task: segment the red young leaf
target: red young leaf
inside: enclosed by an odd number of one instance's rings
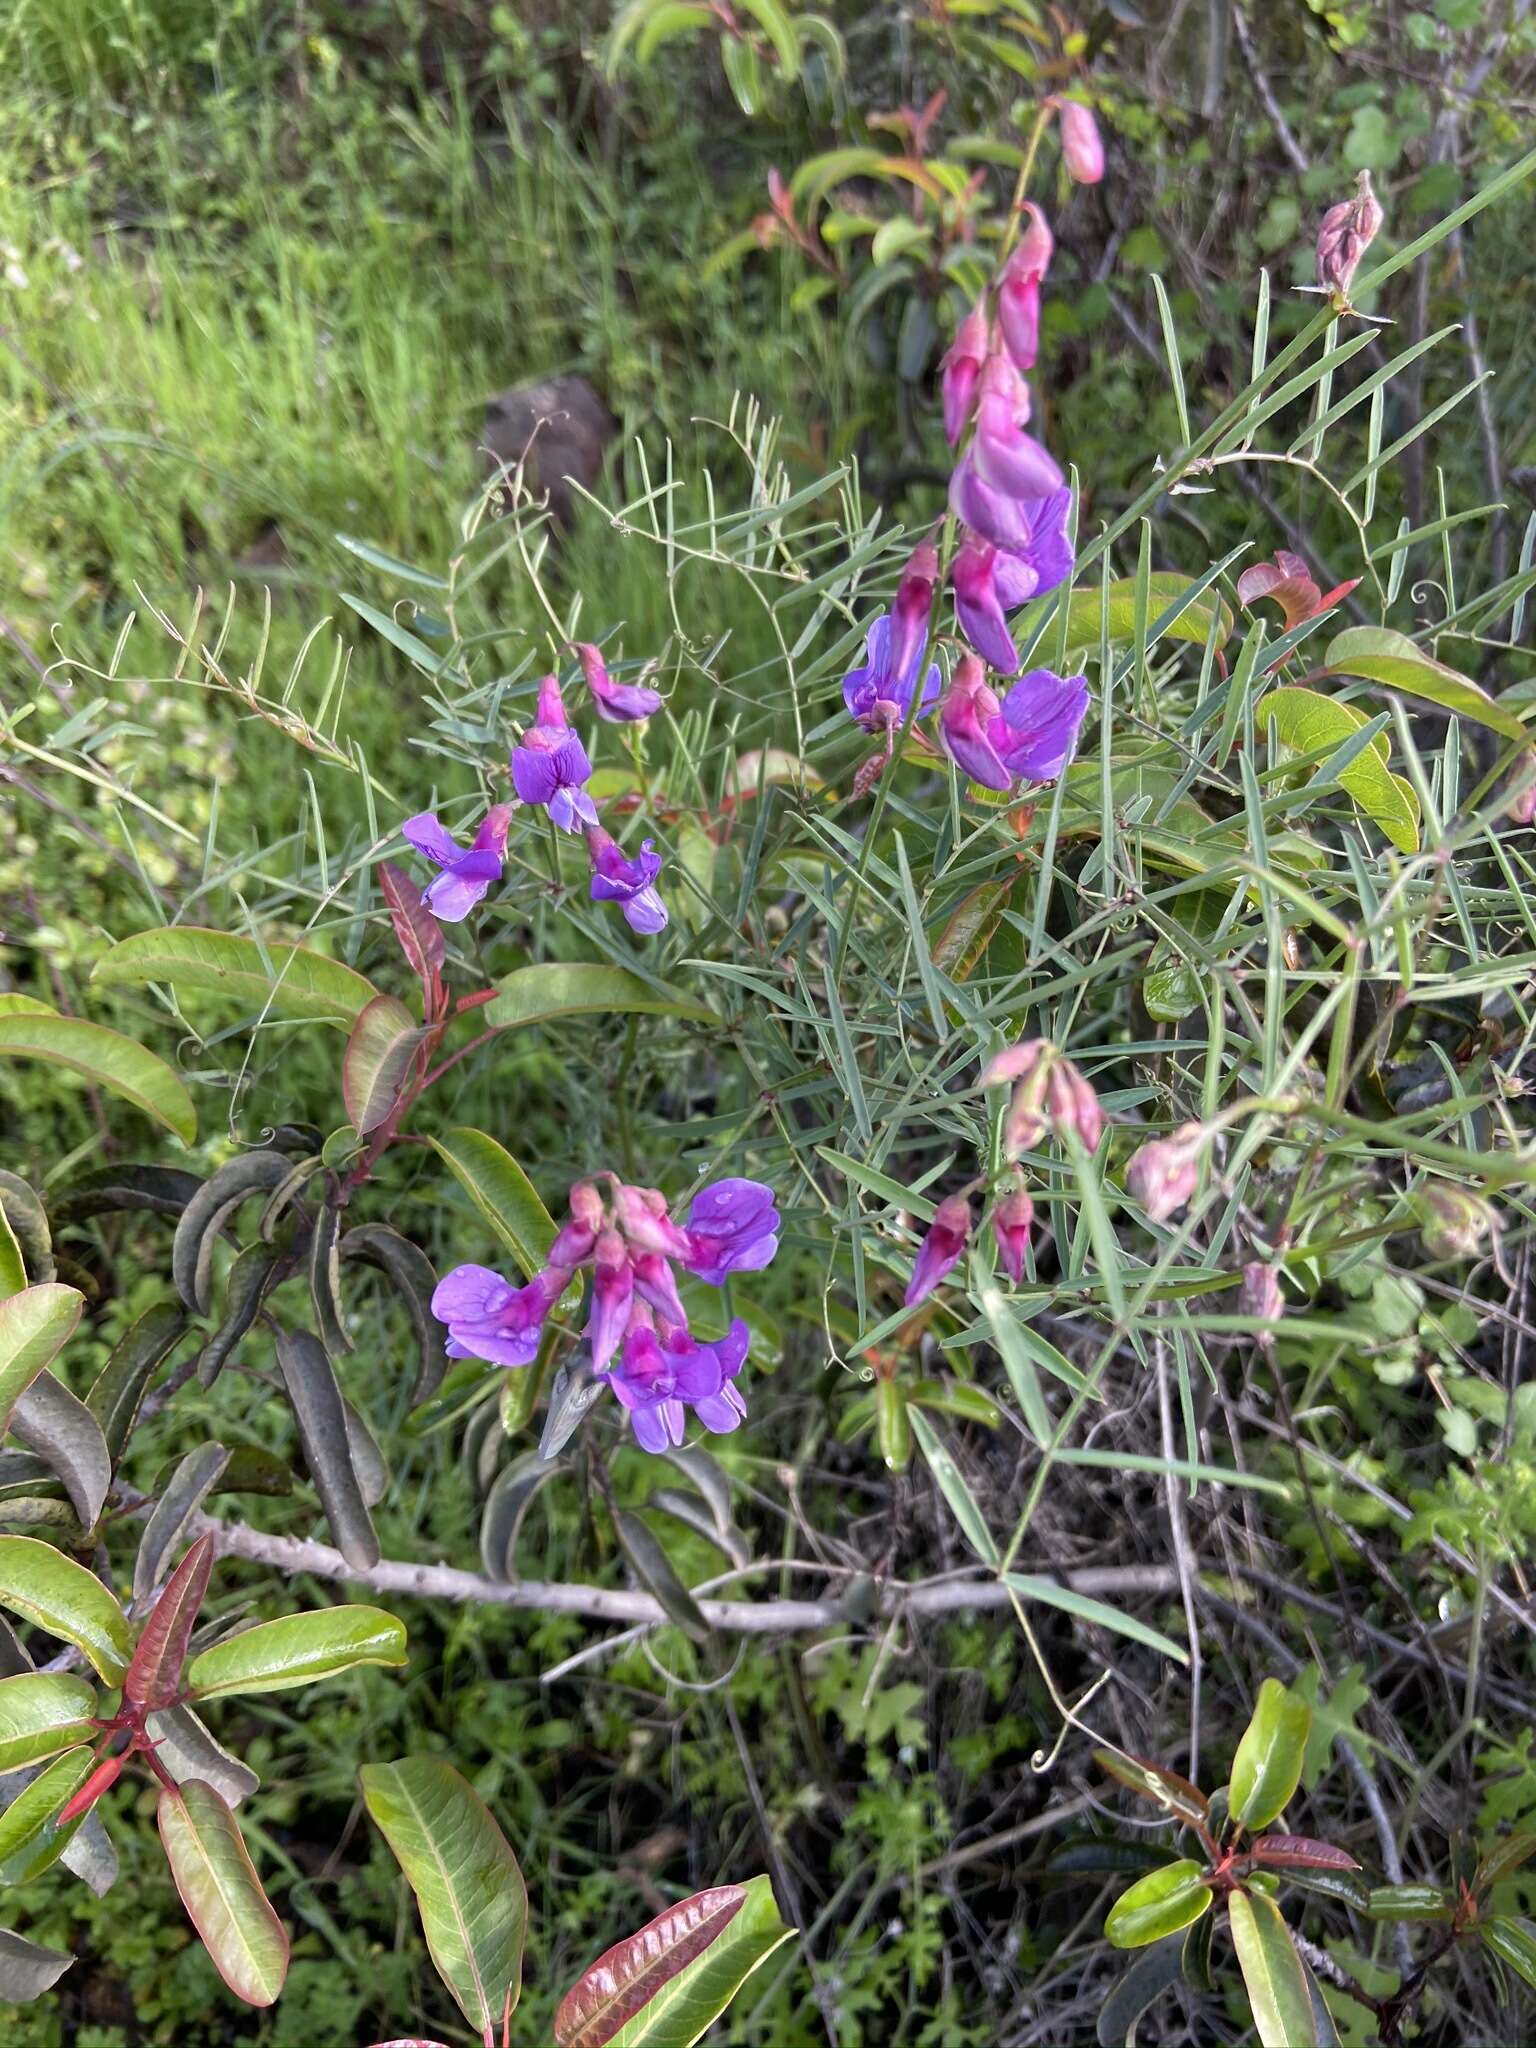
[[[174,1702],[194,1625],[208,1586],[214,1559],[214,1537],[207,1533],[191,1546],[165,1587],[148,1617],[123,1682],[123,1704],[147,1713],[160,1710]]]
[[[99,1762],[79,1789],[60,1811],[55,1824],[61,1828],[88,1812],[117,1779],[126,1764],[130,1752],[126,1750]]]
[[[434,1014],[433,995],[440,987],[440,972],[445,960],[445,942],[440,925],[423,903],[421,887],[392,862],[382,862],[378,873],[397,939],[406,960],[422,984],[428,1018]]]
[[[1331,1844],[1311,1838],[1286,1835],[1264,1835],[1253,1841],[1248,1852],[1257,1863],[1274,1868],[1298,1868],[1354,1871],[1361,1868],[1358,1862],[1341,1849]]]
[[[554,2032],[557,2048],[603,2048],[669,1982],[717,1939],[739,1911],[748,1894],[745,1885],[728,1885],[700,1892],[663,1913],[637,1932],[609,1949],[587,1970],[562,2001],[555,2018]]]

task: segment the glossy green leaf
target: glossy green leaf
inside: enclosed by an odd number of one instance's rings
[[[0,1056],[37,1059],[73,1072],[94,1085],[127,1100],[190,1145],[196,1139],[197,1121],[193,1102],[182,1080],[166,1063],[128,1037],[82,1018],[25,1013],[0,1017]]]
[[[487,1028],[510,1029],[580,1014],[663,1014],[716,1024],[715,1013],[684,993],[665,986],[659,988],[626,969],[605,964],[549,962],[523,967],[498,982],[498,993],[481,1014]]]
[[[0,1301],[0,1436],[8,1430],[16,1402],[62,1348],[77,1325],[85,1298],[74,1288],[47,1281],[27,1288]]]
[[[1252,1831],[1265,1828],[1285,1809],[1299,1783],[1311,1721],[1311,1707],[1274,1678],[1262,1682],[1252,1717],[1234,1757],[1229,1786],[1230,1813],[1233,1821]]]
[[[93,1751],[82,1745],[55,1759],[22,1789],[0,1815],[0,1885],[24,1884],[39,1875],[61,1856],[86,1816],[82,1815],[62,1828],[58,1824],[58,1813],[82,1786],[94,1766]]]
[[[1402,852],[1415,852],[1419,844],[1419,801],[1410,783],[1391,771],[1385,735],[1378,734],[1337,776],[1338,784]],[[1313,690],[1286,687],[1273,690],[1260,701],[1259,718],[1272,721],[1281,747],[1298,756],[1341,747],[1369,721],[1357,708]]]
[[[1176,1933],[1195,1921],[1210,1908],[1212,1896],[1209,1886],[1202,1882],[1205,1866],[1192,1859],[1183,1859],[1151,1871],[1118,1898],[1105,1921],[1105,1937],[1113,1946],[1124,1949],[1142,1947]]]
[[[27,1287],[28,1279],[23,1253],[4,1208],[0,1205],[0,1299],[19,1293]]]
[[[147,931],[119,942],[94,966],[93,983],[139,985],[165,982],[180,992],[221,994],[254,1013],[329,1023],[349,1030],[377,992],[364,977],[342,964],[301,946],[274,943],[262,948],[253,939],[203,928],[174,926]]]
[[[515,1856],[491,1813],[456,1769],[433,1758],[409,1758],[396,1763],[365,1766],[359,1774],[367,1810],[388,1841],[416,1896],[428,1947],[439,1973],[471,2027],[499,2036],[505,2014],[516,2005],[520,1989],[527,1910],[526,1890]]]
[[[376,995],[363,1009],[351,1031],[343,1057],[341,1076],[342,1094],[347,1115],[360,1135],[370,1134],[389,1117],[398,1104],[422,1040],[421,1028],[405,1005],[391,994]]]
[[[1389,1919],[1450,1921],[1456,1903],[1449,1893],[1435,1885],[1406,1883],[1376,1887],[1370,1891],[1367,1909],[1372,1918]]]
[[[1471,1889],[1480,1896],[1486,1896],[1496,1884],[1522,1867],[1536,1854],[1536,1832],[1520,1831],[1497,1843],[1479,1862],[1471,1883]]]
[[[465,1127],[454,1127],[430,1141],[489,1225],[511,1252],[527,1279],[543,1269],[556,1226],[522,1168],[499,1143],[482,1132]]]
[[[1488,1918],[1480,1924],[1479,1931],[1483,1943],[1529,1987],[1536,1989],[1536,1926],[1529,1920],[1518,1916],[1500,1915]]]
[[[407,1660],[406,1629],[393,1615],[372,1606],[347,1605],[284,1617],[240,1632],[195,1657],[185,1673],[187,1686],[200,1702],[236,1693],[267,1693],[315,1683],[362,1665],[399,1666]]]
[[[68,1674],[31,1672],[0,1680],[0,1773],[56,1755],[95,1737],[91,1721],[96,1712],[96,1690],[83,1679]]]
[[[268,2007],[278,1998],[286,1975],[289,1952],[288,1937],[266,1897],[230,1807],[211,1786],[194,1778],[175,1790],[162,1787],[156,1812],[162,1843],[181,1899],[220,1976],[234,1994],[253,2006]]]
[[[1233,1892],[1228,1903],[1230,1928],[1261,2048],[1314,2048],[1316,2036],[1311,2001],[1305,1970],[1283,1916],[1274,1901],[1261,1893]]]
[[[108,1685],[120,1684],[132,1652],[132,1636],[119,1603],[94,1574],[49,1544],[26,1536],[0,1536],[0,1604],[81,1651]]]
[[[760,1875],[745,1884],[716,1887],[685,1899],[606,1952],[586,1970],[557,2008],[554,2027],[555,2048],[691,2048],[729,2005],[743,1984],[795,1931],[782,1924],[768,1879]]]
[[[1497,702],[1471,680],[1433,659],[1415,642],[1399,632],[1383,627],[1355,626],[1338,633],[1329,645],[1325,658],[1329,668],[1338,673],[1376,682],[1393,689],[1436,704],[1463,719],[1470,720],[1515,741],[1528,742],[1529,730],[1512,710]]]
[[[1234,627],[1231,609],[1209,589],[1193,599],[1163,631],[1161,638],[1205,645],[1211,633],[1213,618],[1217,618],[1216,645],[1224,645]],[[1106,594],[1096,585],[1073,589],[1068,602],[1066,641],[1069,652],[1099,647]],[[1108,634],[1111,644],[1134,640],[1137,628],[1138,583],[1134,577],[1111,582],[1108,589]],[[1149,629],[1162,614],[1181,602],[1191,583],[1187,577],[1176,571],[1153,572],[1148,579],[1147,617]],[[1058,601],[1055,597],[1042,601],[1042,610],[1051,616]],[[1059,630],[1053,622],[1050,632]]]

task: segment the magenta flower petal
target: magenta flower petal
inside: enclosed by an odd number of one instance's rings
[[[629,722],[647,718],[660,709],[663,701],[659,692],[642,685],[617,683],[610,677],[598,648],[593,643],[575,643],[575,651],[580,662],[599,717],[608,722]]]
[[[423,812],[406,820],[400,827],[401,834],[415,849],[440,866],[445,866],[459,858],[461,850],[433,812]]]
[[[654,885],[663,862],[650,839],[643,841],[639,854],[631,860],[592,818],[585,836],[593,868],[589,891],[592,901],[617,901],[632,929],[643,935],[652,935],[667,927],[667,909]]]
[[[730,1178],[706,1187],[693,1199],[686,1222],[691,1254],[683,1262],[689,1271],[712,1285],[721,1285],[730,1272],[759,1270],[771,1263],[778,1246],[779,1219],[772,1190],[764,1184],[742,1178]]]
[[[1021,780],[1046,781],[1058,775],[1071,757],[1088,707],[1088,691],[1085,676],[1062,677],[1047,669],[1034,669],[1015,682],[1002,701],[1002,716],[1008,733],[1004,753],[1014,774]]]
[[[960,626],[970,644],[990,666],[1005,674],[1014,674],[1020,660],[1005,617],[997,584],[995,567],[1000,552],[976,534],[968,533],[953,561],[953,576],[956,611]]]
[[[934,1291],[958,1261],[965,1249],[971,1225],[970,1205],[965,1196],[950,1196],[939,1204],[930,1227],[921,1244],[904,1297],[904,1306],[914,1307]]]

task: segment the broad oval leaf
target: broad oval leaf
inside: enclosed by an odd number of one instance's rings
[[[1311,1722],[1311,1707],[1274,1677],[1262,1682],[1251,1721],[1238,1745],[1229,1782],[1231,1820],[1250,1830],[1263,1829],[1283,1811],[1295,1792],[1300,1779]]]
[[[498,993],[482,1012],[485,1025],[492,1029],[507,1029],[580,1014],[648,1013],[669,1015],[716,1024],[716,1013],[679,990],[663,985],[659,987],[626,969],[605,964],[546,962],[522,968],[498,982]]]
[[[177,1705],[149,1714],[146,1723],[147,1732],[156,1745],[157,1758],[179,1784],[197,1778],[208,1784],[231,1806],[237,1806],[260,1786],[257,1774],[217,1743],[205,1725],[187,1705]]]
[[[96,1693],[87,1681],[69,1674],[34,1672],[0,1680],[0,1773],[37,1762],[93,1739],[92,1717],[96,1710]]]
[[[685,1899],[612,1948],[591,1965],[561,2003],[555,2017],[554,2038],[560,2048],[691,2048],[732,2001],[744,1981],[795,1932],[780,1919],[768,1878],[761,1875],[744,1884],[716,1887]]]
[[[301,1450],[338,1548],[354,1569],[368,1570],[379,1561],[380,1549],[352,1458],[345,1406],[333,1368],[323,1347],[309,1331],[279,1332],[276,1342],[278,1362],[298,1430]]]
[[[36,1377],[17,1403],[11,1419],[11,1431],[61,1479],[83,1529],[94,1528],[111,1482],[112,1462],[99,1422],[88,1407],[46,1370]]]
[[[181,1674],[197,1617],[207,1590],[215,1555],[214,1537],[210,1531],[193,1544],[175,1570],[146,1620],[122,1686],[125,1705],[156,1710],[170,1707],[181,1688]]]
[[[1261,2048],[1311,2048],[1316,2039],[1311,1996],[1304,1966],[1278,1905],[1264,1894],[1235,1891],[1228,1897],[1229,1924]]]
[[[494,1232],[508,1248],[528,1279],[543,1268],[555,1233],[555,1224],[521,1167],[498,1142],[472,1127],[455,1127],[430,1141]]]
[[[95,983],[140,985],[165,982],[179,991],[225,994],[254,1012],[329,1023],[350,1031],[360,1013],[378,992],[364,977],[343,964],[297,945],[273,943],[263,948],[247,937],[192,927],[166,927],[137,934],[114,945],[95,966],[91,978]]]
[[[1153,571],[1147,579],[1147,621],[1149,645],[1155,643],[1152,629],[1162,615],[1181,607],[1157,637],[1205,645],[1216,622],[1216,645],[1224,645],[1234,627],[1231,609],[1210,588],[1191,597],[1191,581],[1178,571]],[[1099,646],[1106,595],[1098,586],[1074,588],[1069,597],[1066,639],[1069,653]],[[1127,578],[1110,583],[1107,594],[1108,636],[1112,645],[1134,639],[1137,615],[1137,579]],[[1020,623],[1025,632],[1043,614],[1048,620],[1045,646],[1051,648],[1057,628],[1052,616],[1059,597],[1039,601],[1040,611],[1029,611]]]
[[[416,1896],[428,1947],[441,1977],[471,2026],[499,2037],[505,2014],[515,2007],[520,1990],[527,1911],[526,1891],[518,1862],[494,1818],[464,1778],[448,1764],[429,1758],[408,1758],[395,1763],[364,1766],[359,1775],[367,1809],[388,1842]]]
[[[132,1653],[132,1637],[118,1601],[91,1572],[45,1542],[22,1536],[0,1536],[0,1604],[81,1651],[108,1685],[120,1684]]]
[[[1497,1915],[1484,1920],[1479,1927],[1481,1939],[1488,1949],[1516,1973],[1528,1987],[1536,1988],[1536,1925],[1521,1916]]]
[[[271,2006],[281,1991],[288,1965],[289,1940],[264,1892],[230,1807],[210,1785],[194,1778],[176,1789],[161,1788],[156,1815],[163,1846],[181,1899],[220,1976],[236,1996],[256,2007]]]
[[[446,944],[441,925],[422,901],[422,888],[393,863],[386,861],[380,864],[377,871],[397,941],[408,963],[426,991],[432,987],[443,966],[446,954]]]
[[[1379,734],[1337,774],[1337,782],[1401,852],[1413,853],[1419,846],[1420,804],[1411,784],[1391,770],[1384,736]],[[1370,721],[1352,706],[1313,690],[1282,686],[1272,691],[1259,702],[1260,720],[1272,720],[1280,745],[1296,755],[1312,754],[1323,748],[1338,750]]]
[[[81,1018],[25,1013],[0,1017],[0,1054],[41,1060],[70,1071],[132,1103],[189,1145],[196,1140],[197,1120],[192,1099],[181,1079],[166,1063],[128,1037]]]
[[[1356,626],[1337,634],[1328,647],[1325,659],[1330,670],[1368,680],[1439,705],[1460,718],[1471,720],[1516,741],[1527,743],[1530,732],[1517,715],[1458,672],[1434,660],[1411,638],[1384,627]]]
[[[52,1865],[63,1853],[86,1816],[82,1815],[61,1827],[58,1814],[90,1775],[94,1761],[92,1750],[82,1745],[57,1758],[29,1782],[0,1814],[0,1887],[28,1882]]]
[[[20,2004],[29,2002],[46,1993],[72,1965],[74,1957],[32,1942],[8,1930],[0,1930],[0,2004]]]
[[[7,1432],[16,1402],[62,1348],[79,1321],[85,1298],[78,1290],[52,1281],[31,1286],[0,1301],[0,1436]]]
[[[280,1150],[263,1149],[241,1155],[217,1169],[189,1201],[178,1222],[172,1246],[172,1279],[185,1305],[207,1315],[212,1303],[212,1263],[220,1234],[246,1200],[279,1184],[292,1171],[292,1162]]]
[[[1124,1949],[1145,1946],[1184,1929],[1209,1910],[1213,1893],[1204,1881],[1205,1867],[1194,1859],[1182,1859],[1148,1873],[1119,1897],[1105,1921],[1104,1934],[1113,1946]]]
[[[406,1662],[407,1642],[405,1627],[389,1613],[371,1606],[347,1605],[271,1620],[235,1635],[196,1656],[186,1671],[186,1685],[199,1702],[232,1694],[273,1692],[314,1683],[362,1665],[399,1666]]]
[[[343,1099],[348,1117],[360,1135],[367,1135],[383,1123],[396,1107],[422,1041],[422,1031],[405,1005],[391,994],[381,994],[373,998],[360,1013],[347,1042],[342,1062],[341,1079]]]

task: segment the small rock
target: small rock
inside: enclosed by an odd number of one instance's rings
[[[589,380],[574,373],[514,386],[488,400],[481,446],[491,469],[504,468],[511,474],[521,463],[525,486],[536,499],[547,496],[552,518],[561,531],[569,528],[573,515],[572,481],[587,490],[594,489],[618,424]]]

